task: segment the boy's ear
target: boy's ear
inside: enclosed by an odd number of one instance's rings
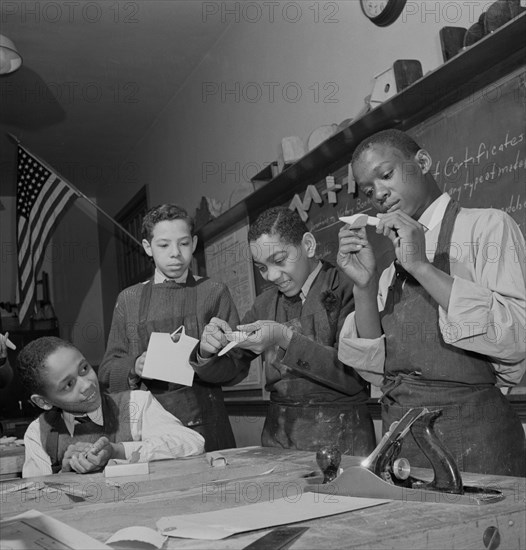
[[[315,255],[317,243],[315,238],[313,234],[308,232],[303,235],[302,239],[302,243],[307,253],[307,258],[313,258]]]
[[[53,405],[44,397],[38,394],[32,394],[30,398],[33,403],[40,408],[46,410],[48,410],[52,409]]]
[[[194,253],[195,252],[198,241],[198,239],[197,235],[194,235],[192,238],[192,253]]]
[[[151,257],[153,256],[150,243],[147,239],[143,239],[142,241],[142,245],[147,255]]]
[[[426,174],[431,169],[432,163],[432,159],[429,153],[424,149],[419,149],[416,154],[415,158],[421,169],[423,174]]]

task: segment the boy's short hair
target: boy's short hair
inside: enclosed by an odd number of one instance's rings
[[[71,343],[57,337],[49,336],[41,337],[28,343],[20,352],[17,357],[17,371],[24,386],[29,394],[42,393],[44,386],[44,379],[43,375],[48,357],[57,350],[63,348],[70,348],[77,349]]]
[[[163,221],[170,221],[180,219],[186,221],[190,230],[191,235],[194,236],[194,221],[188,214],[186,210],[174,204],[162,204],[151,208],[145,215],[142,222],[142,238],[151,241],[153,234],[153,230],[156,224]]]
[[[403,153],[406,158],[412,158],[421,148],[409,135],[402,131],[394,129],[388,129],[374,134],[365,139],[357,146],[352,155],[351,164],[355,163],[366,149],[376,144],[389,145]]]
[[[255,241],[264,234],[272,235],[276,235],[289,244],[296,245],[300,245],[304,234],[308,232],[308,228],[296,211],[292,211],[287,207],[273,207],[263,212],[250,227],[248,233],[248,238],[249,242]]]

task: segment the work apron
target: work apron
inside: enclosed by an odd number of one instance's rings
[[[391,284],[382,316],[382,324],[386,339],[386,383],[383,389],[382,416],[384,434],[394,421],[399,420],[410,408],[424,406],[432,410],[441,409],[442,413],[434,424],[436,434],[455,459],[460,470],[477,473],[516,476],[526,476],[526,449],[524,433],[520,420],[495,384],[495,374],[487,357],[446,344],[443,340],[438,322],[438,305],[418,282],[397,265],[396,273]],[[446,210],[439,235],[437,249],[433,265],[450,275],[449,251],[453,227],[460,208],[452,199]],[[429,463],[409,433],[404,440],[400,456],[406,457],[413,466],[430,467]]]
[[[142,379],[142,385],[152,393],[165,409],[175,416],[186,426],[195,430],[205,438],[205,451],[236,447],[235,440],[225,406],[221,387],[203,382],[196,374],[191,387],[163,381]],[[200,333],[197,315],[197,282],[189,272],[184,292],[184,301],[177,312],[173,305],[174,289],[182,286],[172,281],[154,285],[152,280],[145,284],[140,298],[138,333],[141,349],[146,350],[152,332],[171,333],[183,324],[187,335],[200,339]],[[156,312],[154,318],[148,319],[150,309]]]
[[[361,456],[367,456],[375,448],[374,428],[371,416],[366,404],[351,405],[346,403],[337,405],[317,404],[306,406],[290,403],[280,403],[271,401],[268,410],[262,434],[262,446],[268,446],[315,451],[324,446],[337,446],[342,454]]]
[[[271,383],[267,388],[271,390],[270,401],[262,433],[262,445],[277,447],[316,451],[323,446],[337,446],[342,454],[366,456],[375,448],[374,424],[366,404],[343,401],[336,391],[313,383],[278,360],[278,347],[266,353],[265,362],[268,366],[267,370],[268,378],[279,383],[280,379],[286,381],[290,384],[291,391],[276,391]],[[276,311],[275,320],[316,341],[316,322],[313,315],[305,315],[288,321],[287,308],[294,308],[297,313],[301,315],[301,303],[294,304],[295,300],[288,300],[292,305],[284,307],[284,311]],[[334,398],[335,402],[308,402],[312,391],[326,391],[329,399]]]

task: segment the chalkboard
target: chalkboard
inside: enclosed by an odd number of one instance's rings
[[[511,215],[526,235],[526,128],[526,71],[521,69],[466,99],[448,108],[407,131],[423,147],[429,151],[433,159],[432,172],[441,189],[448,192],[464,207],[491,207],[503,210]],[[339,216],[362,212],[375,213],[363,196],[349,190],[347,178],[348,169],[346,165],[330,174],[341,188],[336,191],[337,203],[329,204],[325,180],[315,184],[323,203],[312,202],[308,210],[307,226],[317,238],[319,256],[334,263],[338,248],[338,232],[342,224],[338,220]],[[368,232],[377,251],[379,268],[383,269],[393,259],[393,251],[388,239],[377,236],[373,231]]]

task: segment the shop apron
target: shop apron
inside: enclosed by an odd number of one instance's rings
[[[435,424],[435,432],[452,454],[461,470],[478,473],[517,476],[526,475],[526,457],[524,432],[520,421],[507,400],[495,385],[496,378],[492,366],[485,356],[459,349],[445,343],[441,335],[438,320],[438,306],[425,289],[400,266],[396,266],[397,272],[390,287],[382,317],[382,324],[386,339],[386,384],[383,389],[382,408],[383,429],[384,433],[395,420],[399,420],[410,407],[426,406],[431,409],[441,409],[442,413]],[[452,199],[448,205],[442,223],[433,265],[450,275],[449,250],[453,227],[460,208]],[[430,467],[429,463],[417,446],[412,436],[408,434],[404,441],[400,456],[406,457],[413,466]]]
[[[194,374],[193,386],[189,387],[163,381],[142,379],[142,384],[153,393],[162,406],[179,419],[184,425],[193,429],[205,437],[205,451],[236,447],[235,441],[225,406],[221,387],[203,382]],[[181,306],[174,306],[173,299],[175,290],[182,286],[172,281],[154,285],[152,280],[145,284],[140,298],[138,333],[141,349],[146,351],[151,332],[171,333],[183,324],[186,332],[190,337],[201,338],[197,316],[197,282],[189,272]],[[150,309],[156,312],[154,319],[147,319]]]
[[[278,370],[280,380],[289,380],[294,394],[289,396],[284,392],[272,391],[269,405],[262,433],[262,446],[270,446],[315,451],[324,446],[337,446],[343,454],[366,456],[375,448],[374,426],[367,405],[363,403],[351,403],[339,400],[334,402],[308,402],[310,390],[314,389],[312,383],[302,375],[301,371],[296,372],[291,368],[277,360],[277,350],[273,350],[266,354],[265,361],[268,365],[267,370],[275,371],[269,378],[275,377]],[[301,300],[288,299],[283,312],[276,311],[275,317],[278,322],[285,325],[315,341],[317,332],[315,315],[301,315]],[[294,312],[300,317],[288,320]],[[326,390],[336,397],[336,391]]]

